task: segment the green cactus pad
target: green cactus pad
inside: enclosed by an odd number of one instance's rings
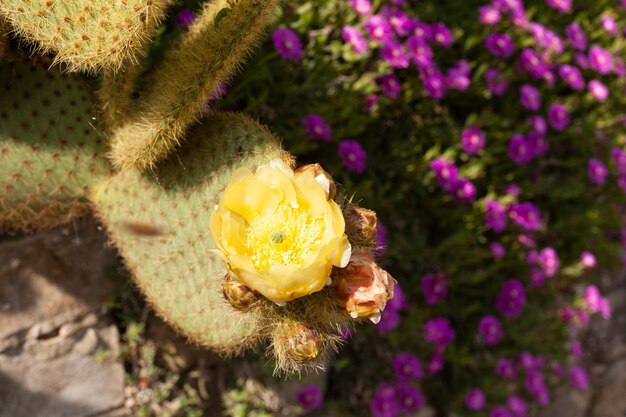
[[[140,288],[160,315],[194,342],[221,352],[232,353],[253,345],[262,337],[262,309],[253,309],[245,313],[234,309],[222,296],[222,280],[225,274],[225,264],[215,251],[216,247],[209,230],[209,219],[231,174],[243,165],[252,168],[284,154],[271,134],[257,123],[243,116],[231,114],[222,114],[210,117],[192,131],[189,140],[179,152],[150,171],[141,173],[135,170],[121,171],[98,187],[92,195],[92,202]]]
[[[47,228],[65,222],[73,216],[88,211],[87,189],[110,173],[110,166],[105,158],[106,140],[98,127],[98,114],[91,87],[85,80],[73,75],[64,75],[56,71],[49,71],[41,64],[20,61],[3,64],[0,68],[0,169],[0,230],[9,231]]]
[[[182,141],[190,125],[195,122],[210,94],[222,83],[229,79],[259,39],[277,10],[279,0],[241,0],[233,3],[233,8],[228,11],[216,12],[223,2],[205,8],[195,23],[180,40],[180,44],[170,52],[145,85],[149,86],[142,101],[142,111],[136,113],[136,120],[116,130],[113,136],[111,157],[114,165],[122,169],[135,168],[144,169],[149,168],[169,155]],[[113,102],[125,100],[109,100]]]
[[[100,70],[119,70],[126,61],[137,61],[137,55],[163,17],[170,0],[5,0],[0,3],[0,15],[9,22],[18,36],[34,43],[42,53],[55,53],[55,63],[65,63],[69,71],[81,71],[96,72]]]

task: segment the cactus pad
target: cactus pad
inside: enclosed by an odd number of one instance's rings
[[[79,77],[61,74],[57,71],[47,71],[44,65],[20,61],[3,64],[0,68],[0,89],[2,97],[0,104],[0,230],[19,230],[51,227],[67,221],[71,216],[88,211],[87,189],[98,181],[102,181],[111,170],[105,158],[106,141],[98,127],[98,113],[90,85]]]
[[[230,114],[212,116],[192,131],[188,142],[178,153],[160,164],[153,171],[141,173],[135,170],[122,171],[97,188],[91,197],[96,209],[132,273],[136,282],[160,315],[194,342],[222,352],[235,352],[250,346],[259,340],[263,326],[261,310],[256,309],[243,313],[233,308],[222,296],[222,280],[225,275],[225,264],[215,251],[216,247],[209,230],[209,219],[231,174],[243,165],[252,168],[284,154],[268,131],[246,117]]]
[[[16,33],[24,39],[33,42],[42,53],[55,53],[55,63],[65,63],[69,71],[80,71],[96,72],[101,69],[110,70],[119,70],[126,61],[136,61],[139,53],[164,15],[169,0],[94,0],[90,1],[68,0],[5,0],[0,3],[0,15],[10,23]]]

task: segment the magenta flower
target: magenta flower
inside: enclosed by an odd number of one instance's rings
[[[443,368],[444,357],[441,351],[436,351],[430,358],[426,365],[427,370],[430,375],[434,375],[440,372]]]
[[[583,266],[590,269],[595,267],[596,265],[596,258],[594,254],[588,251],[585,251],[581,253],[580,260]]]
[[[445,77],[437,70],[435,70],[428,73],[424,72],[421,72],[421,78],[423,82],[424,89],[429,96],[435,100],[441,100],[446,96],[447,92],[447,85]]]
[[[623,150],[617,147],[613,147],[611,150],[612,157],[614,161],[619,173],[621,174],[625,174],[626,172],[626,151]]]
[[[399,412],[399,406],[394,388],[389,384],[381,383],[377,388],[370,404],[370,410],[373,417],[396,417]]]
[[[591,285],[586,287],[584,291],[584,298],[586,307],[592,312],[600,312],[600,301],[602,298],[601,293],[595,285]]]
[[[397,98],[401,91],[401,85],[398,79],[393,72],[382,76],[377,79],[377,83],[379,84],[382,89],[383,93],[387,96],[391,98]]]
[[[503,190],[506,195],[510,196],[514,199],[518,198],[521,192],[520,188],[517,184],[513,183],[509,183],[505,185]]]
[[[413,415],[416,412],[425,404],[425,397],[419,389],[409,385],[403,384],[398,384],[396,388],[396,393],[399,406],[401,413],[405,413]]]
[[[607,100],[609,95],[609,90],[601,81],[597,80],[591,80],[588,84],[588,90],[590,94],[596,101],[603,102]]]
[[[538,208],[532,203],[528,202],[511,204],[509,211],[509,218],[517,225],[528,231],[539,230],[542,226],[541,214]]]
[[[432,25],[432,37],[434,42],[446,48],[448,48],[452,45],[454,40],[452,34],[445,24],[441,22]]]
[[[535,288],[539,288],[539,287],[543,286],[546,277],[544,272],[541,269],[534,267],[530,269],[529,274],[529,281],[531,286]]]
[[[578,361],[582,361],[584,355],[583,350],[582,344],[580,341],[576,340],[571,342],[569,346],[572,356]]]
[[[466,178],[460,177],[454,185],[454,189],[453,193],[457,202],[468,204],[471,203],[475,198],[477,191],[475,186],[470,180]]]
[[[331,126],[326,123],[320,115],[316,114],[311,114],[304,117],[302,121],[309,136],[312,139],[320,140],[328,142],[332,140],[332,131]]]
[[[513,413],[515,417],[527,417],[527,404],[525,400],[518,396],[512,395],[508,397],[506,404],[507,408]]]
[[[446,77],[448,87],[455,90],[464,91],[469,87],[471,81],[470,78],[470,71],[469,66],[466,61],[462,61],[457,62],[455,66],[448,70]]]
[[[342,36],[344,41],[351,46],[354,51],[359,54],[364,54],[367,50],[367,43],[361,32],[358,28],[349,26],[345,26],[342,30]]]
[[[413,35],[407,39],[407,47],[413,61],[419,67],[428,67],[433,65],[433,58],[434,54],[432,50],[427,41],[423,38],[416,35]]]
[[[545,273],[547,277],[552,277],[557,273],[560,264],[558,256],[555,250],[551,247],[547,247],[540,252],[538,261],[540,265]]]
[[[569,86],[571,88],[576,91],[581,91],[585,86],[585,81],[580,71],[575,66],[565,64],[559,67],[559,75]]]
[[[484,5],[479,8],[479,12],[480,16],[479,18],[480,22],[486,25],[493,25],[499,23],[501,19],[501,14],[499,10],[495,7],[491,5]]]
[[[412,22],[408,15],[399,9],[395,9],[387,12],[388,16],[387,15],[388,21],[391,26],[398,35],[403,37],[409,35],[413,27],[413,23]]]
[[[339,148],[338,152],[342,160],[345,167],[349,170],[358,173],[364,172],[366,165],[367,154],[360,144],[360,143],[354,140],[345,140],[339,143]]]
[[[507,224],[506,211],[506,207],[502,204],[494,200],[488,199],[486,203],[485,222],[488,228],[492,230],[496,233],[501,233],[505,229]]]
[[[504,379],[516,379],[517,373],[514,363],[510,360],[505,358],[501,358],[497,360],[496,369],[496,375]]]
[[[531,161],[534,155],[534,150],[531,143],[521,134],[515,134],[510,140],[508,146],[508,154],[511,160],[517,165],[522,165],[526,164]]]
[[[322,397],[321,393],[319,389],[316,385],[311,384],[307,384],[300,388],[297,393],[297,398],[299,403],[304,411],[308,411],[316,409],[322,406]]]
[[[452,193],[459,177],[458,173],[458,169],[451,161],[446,158],[441,157],[434,160],[429,164],[431,168],[435,173],[438,182],[441,187],[445,190]]]
[[[407,68],[409,65],[409,56],[404,49],[404,46],[401,44],[390,40],[383,45],[381,49],[381,55],[384,60],[393,68]]]
[[[587,36],[581,26],[577,23],[572,23],[566,26],[565,31],[568,41],[574,48],[580,51],[585,51],[587,47]]]
[[[531,132],[526,136],[526,140],[530,148],[533,152],[533,156],[540,158],[546,155],[549,150],[549,143],[543,134],[540,134],[536,132]]]
[[[542,100],[539,90],[533,86],[528,84],[525,84],[520,87],[520,100],[522,105],[525,109],[533,111],[537,111],[540,109]]]
[[[369,94],[364,97],[364,103],[366,110],[371,111],[373,111],[377,106],[380,99],[380,97],[376,94]]]
[[[444,347],[451,343],[455,338],[455,332],[448,319],[441,317],[435,317],[426,322],[424,326],[424,340],[427,342],[433,343],[438,347]]]
[[[573,61],[579,68],[584,69],[588,69],[590,66],[589,60],[586,54],[585,54],[581,52],[576,52],[573,57]]]
[[[564,14],[570,12],[572,8],[572,0],[546,0],[546,2],[548,6],[553,8]]]
[[[288,28],[284,27],[282,28],[278,28],[273,31],[272,36],[273,43],[276,49],[284,60],[293,61],[293,62],[298,61],[304,56],[302,45],[296,33]]]
[[[513,415],[506,407],[502,406],[496,406],[490,410],[489,417],[514,417]]]
[[[387,237],[388,233],[387,228],[383,222],[378,218],[376,233],[375,250],[375,254],[378,256],[382,256],[385,254],[387,246]]]
[[[366,15],[370,13],[371,9],[371,4],[369,0],[348,0],[349,5],[352,7],[355,12],[356,13],[360,15]]]
[[[494,315],[489,315],[482,318],[479,324],[479,328],[478,329],[483,341],[487,345],[494,345],[500,342],[503,336],[503,330],[500,321]]]
[[[544,135],[547,133],[548,129],[547,123],[545,119],[541,116],[537,115],[532,115],[534,116],[530,116],[528,120],[532,130],[532,132],[542,135]]]
[[[433,37],[433,30],[432,26],[427,23],[421,21],[417,19],[412,20],[413,26],[413,35],[426,41],[431,41]]]
[[[532,49],[528,48],[524,48],[521,53],[520,58],[520,65],[522,69],[529,73],[529,75],[535,79],[544,79],[549,73],[549,67],[544,61],[541,55],[536,51]]]
[[[386,305],[386,309],[392,309],[397,311],[404,310],[409,310],[412,308],[412,304],[405,296],[401,286],[397,282],[394,288],[394,295],[392,299],[388,301]]]
[[[525,291],[521,282],[513,279],[510,279],[504,282],[496,298],[496,306],[503,316],[510,318],[516,318],[521,314],[526,302]]]
[[[491,54],[496,57],[505,59],[510,57],[514,53],[515,49],[512,39],[509,35],[496,32],[492,34],[485,39],[485,45]]]
[[[399,326],[401,319],[399,312],[397,310],[389,309],[385,309],[381,314],[381,318],[379,322],[375,324],[376,328],[380,334],[384,334],[389,332],[395,329]]]
[[[608,299],[603,297],[600,301],[600,313],[602,317],[606,320],[610,319],[612,314],[611,307],[610,303]]]
[[[421,279],[421,284],[427,304],[432,305],[436,304],[443,300],[447,297],[447,280],[444,274],[440,274],[426,273]]]
[[[612,16],[604,14],[601,18],[601,25],[602,29],[610,35],[612,36],[616,36],[618,32],[618,26],[616,20]]]
[[[489,68],[486,72],[485,76],[488,87],[492,94],[496,96],[501,96],[505,94],[508,89],[509,85],[509,81],[501,72],[494,68]]]
[[[489,246],[491,252],[495,259],[501,259],[506,255],[506,251],[504,247],[501,243],[497,242],[492,242]]]
[[[553,129],[560,131],[565,130],[569,126],[570,122],[570,116],[568,111],[565,106],[560,103],[554,103],[549,107],[548,114],[548,118],[549,122]]]
[[[176,21],[179,26],[184,28],[188,28],[189,27],[194,23],[195,19],[195,15],[193,11],[189,9],[185,8],[183,8],[177,13],[176,17]]]
[[[363,26],[371,38],[376,41],[383,43],[393,38],[393,33],[391,27],[384,17],[380,15],[372,15],[366,21]]]
[[[486,402],[486,398],[484,392],[479,388],[470,389],[465,395],[464,400],[465,406],[471,411],[477,411],[481,410],[484,406]]]
[[[605,184],[608,174],[608,170],[604,163],[596,159],[591,159],[588,163],[588,176],[590,181],[596,185],[601,186]]]
[[[484,148],[486,143],[486,136],[484,132],[480,130],[480,128],[476,126],[470,126],[462,131],[461,136],[461,146],[464,151],[470,155],[474,155]]]
[[[545,405],[549,404],[550,400],[548,388],[543,377],[542,373],[538,370],[530,369],[532,370],[528,370],[525,380],[525,384],[526,388],[531,395],[535,398],[540,405]]]
[[[589,379],[586,371],[581,367],[575,366],[570,369],[569,379],[571,384],[575,387],[580,390],[584,390],[588,389],[589,385]]]
[[[610,52],[599,46],[593,45],[590,49],[588,53],[589,62],[591,69],[598,73],[598,74],[605,75],[609,74],[612,71],[614,66],[613,62],[613,58]]]
[[[415,355],[408,353],[399,353],[392,359],[392,365],[397,380],[403,382],[420,379],[424,378],[424,371],[420,361]]]

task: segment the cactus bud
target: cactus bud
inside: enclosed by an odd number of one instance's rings
[[[352,318],[363,317],[369,318],[376,323],[388,300],[393,299],[393,291],[396,281],[384,270],[377,265],[369,252],[356,252],[352,257],[350,262],[344,269],[335,269],[335,276],[333,280],[336,303],[347,311]]]
[[[223,283],[223,293],[226,300],[236,309],[242,311],[248,310],[258,299],[257,295],[249,288],[240,282],[230,274],[227,274]]]
[[[323,349],[323,344],[320,335],[315,331],[311,329],[301,322],[285,323],[277,329],[278,331],[274,339],[274,343],[277,349],[283,352],[286,357],[293,361],[300,362],[306,362],[311,361],[318,357]]]
[[[322,168],[319,164],[315,163],[302,166],[295,171],[296,174],[300,173],[309,172],[311,173],[317,182],[321,184],[325,191],[326,195],[329,200],[334,198],[336,194],[336,186],[334,181],[331,175]]]
[[[377,217],[375,212],[358,206],[353,204],[349,204],[344,209],[344,217],[346,221],[346,232],[351,242],[355,243],[357,246],[370,247],[375,244],[377,231]]]

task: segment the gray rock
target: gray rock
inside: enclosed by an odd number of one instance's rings
[[[597,389],[597,396],[590,414],[593,417],[622,417],[626,416],[626,359],[623,359],[610,366],[607,372],[599,382]]]

